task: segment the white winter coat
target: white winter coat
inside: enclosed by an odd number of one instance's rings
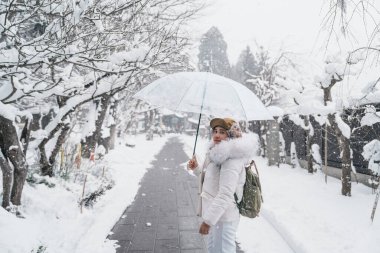
[[[200,177],[200,181],[202,181],[202,169],[203,171],[204,182],[200,184],[200,200],[198,210],[198,215],[202,217],[205,222],[210,225],[215,225],[218,221],[227,222],[239,220],[239,211],[235,202],[234,193],[236,193],[239,201],[241,200],[245,178],[245,171],[244,166],[249,163],[256,150],[254,140],[245,135],[243,137],[222,142],[216,145],[212,143],[211,144],[202,167],[194,170]]]

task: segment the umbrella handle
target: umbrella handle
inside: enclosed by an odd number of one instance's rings
[[[195,142],[193,151],[193,155],[194,157],[195,153],[197,141],[199,130],[200,125],[201,117],[202,114],[200,112],[199,117],[197,128]]]

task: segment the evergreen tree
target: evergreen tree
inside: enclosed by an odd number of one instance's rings
[[[251,51],[249,46],[248,46],[243,50],[240,55],[237,63],[232,69],[233,74],[232,75],[233,79],[243,84],[245,84],[248,78],[249,79],[253,77],[251,76],[257,76],[259,73],[259,67],[254,55]]]
[[[202,36],[201,41],[199,48],[198,60],[198,67],[200,71],[206,71],[221,75],[226,77],[230,77],[230,66],[226,51],[227,49],[227,43],[224,41],[223,36],[217,27],[212,27]]]

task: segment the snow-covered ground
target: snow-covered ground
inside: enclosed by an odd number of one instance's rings
[[[340,194],[341,182],[334,178],[329,177],[326,185],[322,172],[311,175],[305,170],[300,168],[292,168],[288,165],[274,166],[269,167],[265,159],[257,156],[256,161],[259,171],[263,192],[264,203],[260,217],[253,219],[242,217],[237,234],[240,247],[247,253],[285,253],[289,252],[306,253],[355,253],[359,252],[374,253],[380,252],[380,211],[379,209],[372,224],[370,217],[375,197],[371,189],[361,184],[352,183],[352,197],[345,197]],[[192,154],[193,137],[183,136],[187,154]],[[201,138],[197,148],[197,153],[202,153],[206,146],[207,141]]]
[[[328,183],[324,184],[324,174],[309,175],[305,169],[293,169],[286,164],[279,167],[268,167],[263,159],[258,159],[264,194],[264,204],[261,217],[253,220],[242,219],[238,235],[243,247],[248,252],[286,252],[275,249],[276,245],[271,244],[271,238],[267,236],[269,230],[275,230],[279,232],[284,240],[294,252],[308,252],[312,253],[327,252],[344,253],[353,252],[380,252],[380,216],[379,210],[372,225],[370,217],[375,197],[370,188],[360,184],[352,183],[352,197],[345,197],[340,194],[341,182],[334,178],[328,178]]]
[[[136,144],[134,148],[127,147],[122,143],[105,157],[106,172],[104,176],[112,178],[115,184],[113,188],[109,190],[94,204],[93,208],[84,208],[81,214],[78,202],[81,198],[82,192],[82,184],[77,184],[60,179],[47,179],[50,183],[54,183],[56,187],[50,188],[43,184],[31,186],[27,183],[25,184],[22,201],[22,211],[26,218],[20,219],[0,208],[0,253],[7,253],[90,253],[114,253],[114,241],[104,240],[125,209],[132,201],[138,189],[139,183],[155,156],[161,149],[168,138],[156,138],[152,141],[147,142],[143,134],[134,139],[128,138],[128,142]],[[88,183],[85,189],[90,189],[92,184]]]
[[[340,193],[340,181],[328,177],[328,183],[324,184],[324,177],[321,172],[310,176],[306,170],[298,168],[293,169],[289,166],[271,167],[266,166],[266,160],[258,157],[256,160],[260,173],[264,197],[264,203],[261,216],[254,219],[241,218],[238,234],[238,240],[242,249],[247,253],[253,252],[258,253],[317,252],[342,253],[357,252],[376,253],[380,252],[380,210],[371,224],[370,215],[375,196],[368,187],[352,183],[352,197],[343,197]],[[104,175],[113,179],[115,183],[114,187],[106,192],[91,208],[83,208],[82,214],[78,205],[82,189],[81,185],[59,179],[49,179],[56,187],[50,188],[43,184],[32,186],[25,184],[22,209],[25,219],[19,219],[0,208],[0,253],[38,252],[39,247],[46,247],[45,253],[88,253],[114,253],[113,241],[105,240],[106,236],[123,211],[132,201],[137,191],[139,182],[154,158],[171,135],[160,138],[156,137],[151,141],[147,142],[142,134],[132,141],[137,145],[133,148],[126,147],[123,143],[107,155],[105,160],[107,169]],[[193,147],[194,137],[183,135],[179,137],[185,145],[185,151],[190,156]],[[197,153],[202,153],[205,149],[207,140],[200,137],[197,147]]]

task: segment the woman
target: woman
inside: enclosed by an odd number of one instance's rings
[[[202,217],[203,221],[200,227],[199,232],[203,235],[208,235],[207,242],[208,251],[211,253],[232,253],[236,252],[235,237],[240,218],[239,211],[235,202],[234,195],[236,193],[239,202],[241,200],[245,178],[245,171],[244,167],[250,160],[254,152],[254,141],[242,136],[239,126],[234,120],[228,119],[214,118],[210,123],[212,130],[212,140],[202,167],[199,168],[197,160],[194,156],[188,163],[188,168],[200,175],[200,206],[198,215]]]

